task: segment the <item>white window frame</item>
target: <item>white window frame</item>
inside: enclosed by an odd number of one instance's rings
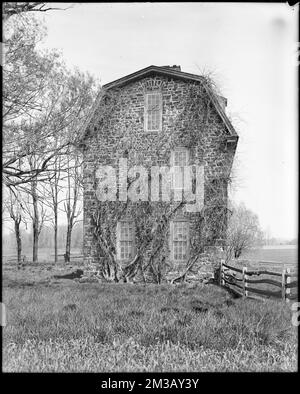
[[[152,91],[145,93],[145,97],[144,116],[144,128],[146,132],[159,131],[163,130],[162,129],[162,93],[159,91]],[[158,126],[157,128],[149,127],[149,104],[150,96],[154,95],[159,97],[158,110]]]
[[[117,259],[120,261],[131,261],[134,257],[136,252],[135,243],[135,225],[133,220],[128,220],[125,219],[118,221],[117,226],[116,236],[117,240]],[[124,234],[122,234],[122,225],[124,225],[125,224],[128,226],[127,231],[129,233],[124,236]],[[131,243],[131,252],[129,257],[127,252],[126,251],[128,246],[128,243]],[[126,253],[126,256],[122,255],[122,248],[124,248],[124,253]],[[131,229],[132,233],[130,235],[130,231]],[[124,247],[123,245],[122,247],[122,243],[124,243]],[[126,246],[125,244],[126,242],[127,244]]]
[[[171,171],[171,190],[178,193],[183,193],[185,184],[184,179],[184,167],[189,166],[190,158],[190,151],[188,148],[182,147],[178,147],[171,151],[170,163]],[[179,154],[185,154],[185,159],[183,165],[177,165],[176,161],[176,155]],[[177,188],[176,185],[176,178],[180,173],[181,175],[181,186]]]
[[[174,220],[170,222],[170,242],[171,260],[172,260],[174,264],[187,262],[189,258],[190,248],[190,223],[188,219],[184,218],[185,219],[174,219]],[[175,242],[179,248],[180,242],[186,242],[186,253],[185,257],[180,256],[180,259],[176,253]],[[180,237],[176,236],[176,226],[179,225],[184,225],[185,227],[186,235],[186,239],[183,238],[181,240]]]

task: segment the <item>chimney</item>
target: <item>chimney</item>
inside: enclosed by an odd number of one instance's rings
[[[162,66],[165,68],[167,68],[172,69],[177,71],[181,71],[181,66],[179,65],[168,66],[170,65],[166,66]]]

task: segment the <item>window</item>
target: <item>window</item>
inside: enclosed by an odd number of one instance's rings
[[[162,102],[161,93],[154,92],[156,93],[147,93],[145,97],[146,102],[145,111],[145,130],[148,131],[157,131],[161,129],[162,119]]]
[[[175,221],[171,222],[171,232],[170,230],[171,238],[171,247],[172,257],[173,261],[185,261],[188,259],[189,251],[189,221]]]
[[[184,187],[184,167],[189,165],[189,150],[186,148],[176,148],[175,150],[171,152],[171,156],[172,178],[172,189],[176,191],[179,191],[181,195]]]
[[[134,257],[135,249],[135,244],[134,240],[135,236],[135,230],[134,223],[131,221],[119,221],[117,227],[117,251],[118,259],[121,260],[129,260],[133,258]]]

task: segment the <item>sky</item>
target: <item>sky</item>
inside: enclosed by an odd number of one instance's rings
[[[261,227],[274,237],[296,238],[298,233],[298,121],[297,68],[298,7],[280,3],[89,3],[79,3],[63,11],[52,11],[36,15],[44,21],[48,30],[48,35],[44,42],[44,47],[60,49],[67,65],[90,73],[104,84],[148,66],[180,65],[182,71],[197,74],[211,71],[223,94],[228,100],[227,112],[240,137],[233,172],[235,181],[230,193],[232,199],[237,203],[242,202],[259,216]],[[57,7],[70,7],[71,3],[58,3]]]

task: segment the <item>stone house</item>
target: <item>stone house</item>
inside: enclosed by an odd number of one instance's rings
[[[128,277],[159,282],[169,274],[181,272],[193,261],[198,263],[206,249],[224,243],[228,213],[227,208],[227,190],[238,140],[238,136],[226,114],[227,99],[215,93],[209,79],[198,75],[182,72],[180,66],[151,66],[104,85],[96,100],[85,125],[81,145],[84,161],[83,168],[84,190],[84,260],[88,271],[106,277],[122,278]],[[143,168],[149,171],[146,177],[146,186],[140,183],[135,187],[136,197],[145,187],[148,192],[147,198],[128,199],[128,194],[137,179],[142,177]],[[189,191],[203,202],[200,210],[194,209],[184,199],[182,192],[187,182]],[[196,192],[196,167],[202,169],[199,173],[203,180],[200,192]],[[162,199],[162,190],[165,186],[170,193],[170,198]],[[150,183],[154,173],[159,182],[155,189]],[[174,168],[167,175],[163,179],[165,168]],[[103,189],[103,182],[114,181]],[[174,198],[178,190],[182,200]],[[191,181],[185,181],[187,174],[191,174]],[[99,168],[105,168],[104,178]],[[98,191],[100,183],[103,191]]]

